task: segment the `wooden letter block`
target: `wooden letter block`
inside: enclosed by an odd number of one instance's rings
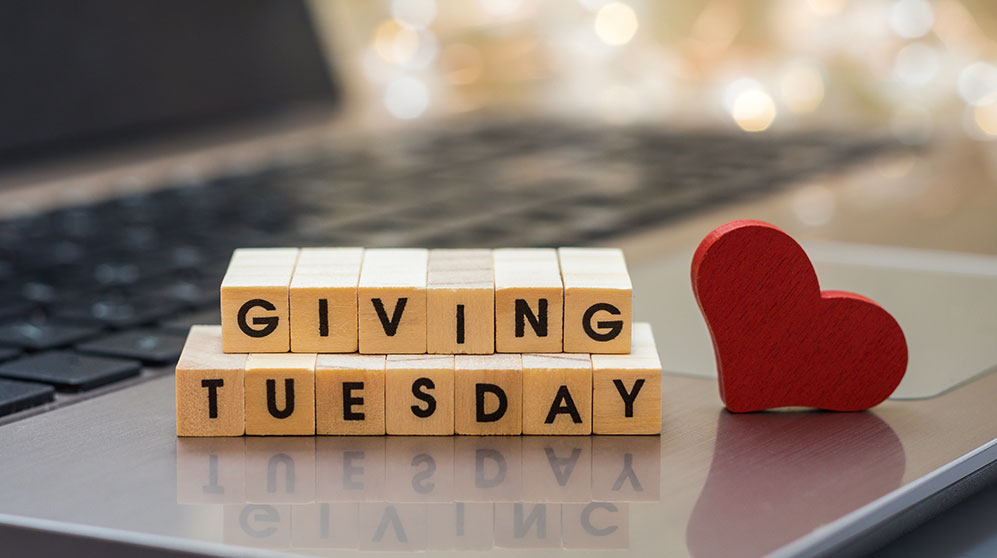
[[[250,354],[247,359],[245,378],[246,435],[315,435],[315,370],[316,354]]]
[[[632,310],[632,287],[622,251],[614,248],[559,248],[558,253],[564,292],[564,351],[575,353],[630,353]]]
[[[363,254],[363,248],[303,248],[300,253],[290,284],[289,294],[291,351],[310,353],[352,353],[358,349],[357,302],[357,291]]]
[[[495,340],[496,352],[509,353],[538,352],[561,352],[563,327],[563,288],[556,251],[552,249],[497,249],[493,253],[495,284]]]
[[[427,352],[437,354],[490,354],[494,352],[494,281],[492,255],[491,250],[460,250],[434,249],[429,252],[427,299]]]
[[[385,355],[333,354],[321,354],[317,356],[315,385],[316,395],[316,433],[320,435],[385,435],[385,394],[384,387]]]
[[[488,355],[455,355],[454,389],[455,397],[455,413],[454,428],[456,434],[481,435],[522,435],[522,356],[517,354],[492,354]]]
[[[387,355],[385,373],[385,418],[387,435],[452,435],[454,431],[454,355]]]
[[[592,433],[592,368],[589,354],[523,354],[523,434],[560,435],[587,435]]]
[[[349,549],[357,547],[357,503],[315,503],[293,505],[291,511],[291,546],[299,548],[331,548]]]
[[[315,456],[315,437],[284,438],[280,437],[250,437],[245,440],[245,472],[247,501],[255,503],[301,503],[315,501]]]
[[[632,348],[630,354],[621,355],[591,354],[592,366],[593,397],[592,402],[593,434],[659,434],[661,430],[661,366],[650,326],[646,323],[638,323],[633,326]]]
[[[625,503],[596,502],[581,504],[566,504],[562,506],[562,514],[563,544],[565,548],[576,549],[629,549],[629,505]]]
[[[224,350],[229,353],[272,352],[287,352],[290,348],[288,291],[299,249],[295,248],[271,248],[267,249],[239,249],[234,252],[221,286],[221,314]]]
[[[196,325],[191,327],[186,343],[176,367],[176,388],[177,436],[241,436],[245,433],[244,377],[247,354],[225,354],[222,350],[222,332],[220,326],[204,326]]]
[[[557,548],[561,546],[561,506],[557,504],[537,504],[517,502],[518,503],[495,503],[494,508],[494,531],[495,545],[504,548]]]
[[[212,438],[181,438],[177,440],[176,456],[177,482],[177,504],[232,504],[245,502],[245,437],[214,437]]]
[[[426,309],[426,297],[428,254],[426,249],[368,249],[364,253],[358,291],[358,316],[359,352],[367,354],[425,353],[427,332]]]
[[[363,501],[382,501],[384,497],[385,467],[385,436],[373,436],[371,437],[316,437],[316,467],[317,499],[324,501],[356,502]]]

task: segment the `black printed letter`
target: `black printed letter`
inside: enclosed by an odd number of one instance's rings
[[[605,311],[612,315],[620,315],[620,310],[611,304],[605,303],[598,303],[589,307],[583,315],[582,324],[584,330],[587,335],[594,340],[599,341],[609,341],[617,337],[621,332],[623,328],[623,322],[619,320],[597,322],[596,326],[601,329],[608,329],[608,331],[601,333],[596,332],[592,326],[592,320],[596,312],[601,311]]]
[[[251,337],[258,338],[267,336],[277,328],[279,316],[259,317],[253,317],[253,325],[264,326],[259,329],[254,329],[250,327],[246,320],[250,310],[256,307],[260,307],[268,311],[275,311],[276,307],[271,303],[262,299],[251,299],[243,304],[240,308],[237,315],[237,320],[239,327],[243,333]]]

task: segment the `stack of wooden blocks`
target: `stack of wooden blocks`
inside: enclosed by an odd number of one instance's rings
[[[658,434],[661,427],[661,367],[649,324],[632,324],[632,288],[622,251],[604,248],[454,250],[332,248],[236,249],[221,286],[221,326],[193,326],[176,369],[177,427],[178,436],[299,435],[515,435]]]

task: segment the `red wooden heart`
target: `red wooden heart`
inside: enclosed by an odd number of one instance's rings
[[[907,346],[902,330],[894,318],[876,303],[860,295],[838,291],[820,291],[815,271],[803,248],[784,232],[765,222],[742,220],[728,223],[712,231],[701,243],[694,255],[691,274],[693,290],[712,336],[717,364],[721,398],[731,412],[747,412],[787,406],[806,406],[838,411],[860,411],[879,404],[893,392],[907,369]]]

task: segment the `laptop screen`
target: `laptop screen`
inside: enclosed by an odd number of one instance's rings
[[[98,147],[108,147],[146,137],[274,114],[298,105],[335,103],[337,93],[304,2],[277,0],[178,0],[147,2],[130,0],[54,1],[10,0],[0,3],[0,165],[9,166],[53,155],[64,155]]]

